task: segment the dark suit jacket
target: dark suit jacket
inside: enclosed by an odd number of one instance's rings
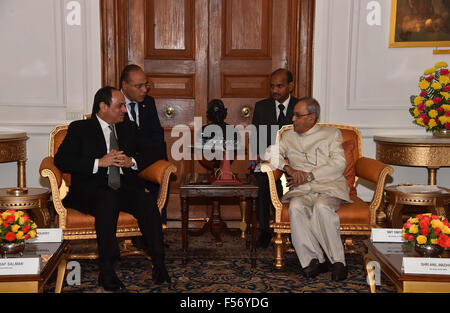
[[[252,122],[252,124],[256,126],[257,131],[256,135],[258,150],[258,154],[265,152],[260,150],[259,145],[259,126],[263,125],[267,125],[267,137],[265,142],[267,147],[275,143],[276,139],[276,132],[271,132],[270,125],[277,125],[277,118],[275,104],[275,99],[269,98],[257,102],[255,105]],[[286,124],[292,124],[292,119],[294,106],[299,100],[291,95],[291,98],[286,111]]]
[[[106,154],[107,150],[105,139],[99,122],[96,116],[90,119],[75,121],[70,124],[66,135],[55,156],[55,164],[62,172],[71,174],[71,185],[69,188],[69,193],[63,201],[65,206],[89,213],[89,202],[91,197],[95,196],[95,191],[99,188],[107,186],[108,182],[107,168],[99,168],[96,174],[92,174],[95,159],[100,159]],[[163,154],[159,147],[153,144],[145,138],[139,130],[134,122],[125,121],[116,125],[116,130],[119,147],[127,156],[133,157],[136,161],[139,171],[144,169],[151,164],[163,158]],[[143,182],[137,177],[138,171],[126,168],[122,168],[123,174],[121,177],[121,186],[128,188],[143,188]]]
[[[139,127],[143,134],[155,144],[160,144],[164,153],[164,159],[167,160],[167,151],[166,143],[164,137],[164,130],[160,122],[156,108],[154,98],[150,96],[146,96],[143,102],[138,104],[139,116]]]

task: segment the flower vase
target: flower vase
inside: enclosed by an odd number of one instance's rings
[[[432,135],[433,133],[433,137],[444,138],[450,138],[450,129],[440,129],[436,130],[433,130]]]
[[[425,257],[437,257],[441,255],[443,253],[444,249],[440,245],[434,244],[426,245],[428,244],[417,244],[416,242],[415,246],[415,250],[420,256]]]
[[[25,248],[25,241],[18,242],[14,242],[0,241],[0,253],[3,254],[22,254]]]

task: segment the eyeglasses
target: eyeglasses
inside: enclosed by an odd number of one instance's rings
[[[149,89],[150,87],[150,83],[146,82],[148,83],[143,83],[135,85],[134,86],[135,88],[140,89],[143,87],[146,87],[144,88]]]
[[[313,114],[315,113],[301,114],[294,113],[293,115],[295,118],[299,118]]]

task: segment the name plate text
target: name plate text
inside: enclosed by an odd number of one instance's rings
[[[32,243],[44,243],[61,242],[63,237],[62,234],[62,229],[58,228],[37,228],[37,236],[34,238],[27,241],[27,242]]]
[[[450,275],[450,258],[427,258],[407,257],[403,257],[403,269],[404,273],[409,274],[423,274],[446,275]]]
[[[405,241],[402,237],[402,229],[395,229],[377,228],[373,228],[371,234],[371,241],[374,242],[405,242]]]
[[[39,273],[40,263],[40,258],[36,257],[37,258],[20,258],[0,259],[0,275],[35,275]]]

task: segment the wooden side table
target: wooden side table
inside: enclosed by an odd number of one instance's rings
[[[64,240],[53,255],[45,262],[44,262],[39,274],[33,275],[10,275],[0,276],[0,293],[42,293],[45,285],[56,269],[57,271],[57,279],[55,289],[55,293],[60,293],[62,290],[66,269],[67,262],[69,258],[70,249],[69,240]],[[36,256],[40,256],[38,253]]]
[[[388,204],[386,215],[387,215],[387,222],[394,228],[402,228],[403,223],[402,218],[402,210],[404,205],[419,206],[424,206],[430,210],[434,210],[439,215],[447,217],[445,209],[450,203],[450,190],[443,187],[437,187],[445,191],[445,193],[403,193],[397,189],[399,185],[385,187],[386,197]]]
[[[50,214],[47,207],[50,193],[48,189],[42,188],[23,188],[25,191],[21,193],[20,192],[14,193],[13,190],[19,190],[19,188],[0,188],[0,210],[6,210],[10,209],[19,210],[32,210],[34,220],[38,227],[46,228],[50,227],[51,221]]]
[[[250,254],[252,267],[256,267],[256,203],[258,195],[258,187],[255,181],[249,181],[249,178],[240,178],[244,183],[240,185],[211,185],[206,174],[190,173],[184,175],[180,187],[180,192],[182,216],[182,248],[183,258],[182,263],[185,267],[187,257],[188,243],[189,198],[202,197],[213,198],[213,207],[211,219],[208,222],[208,226],[217,242],[221,242],[220,237],[220,233],[225,227],[224,223],[221,219],[219,202],[217,198],[222,197],[237,198],[235,199],[249,198],[251,201],[251,218],[250,222],[251,226],[251,233]],[[248,244],[248,235],[247,242]]]
[[[26,142],[28,138],[25,132],[7,131],[0,131],[0,163],[17,161],[18,172],[17,183],[17,187],[24,188],[26,185],[26,146]]]

